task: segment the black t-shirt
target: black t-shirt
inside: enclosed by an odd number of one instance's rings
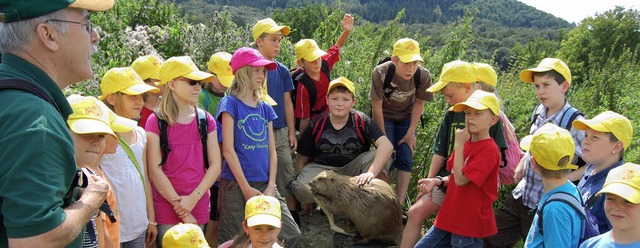
[[[354,123],[356,112],[352,110],[347,124],[339,130],[336,130],[331,123],[330,118],[330,114],[327,114],[324,130],[317,130],[321,133],[317,143],[315,142],[316,138],[312,132],[316,125],[322,125],[322,120],[324,115],[319,115],[304,131],[299,139],[297,152],[310,158],[310,162],[325,165],[337,167],[342,167],[354,159],[359,155],[370,150],[371,144],[384,135],[383,133],[371,119],[371,118],[360,112],[359,115],[363,118],[366,131],[362,135],[365,141],[363,143],[358,136],[358,132]]]

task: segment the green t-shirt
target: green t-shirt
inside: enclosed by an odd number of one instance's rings
[[[455,139],[455,134],[457,129],[461,129],[465,127],[465,116],[464,112],[454,112],[449,110],[445,114],[445,116],[441,122],[436,139],[433,153],[439,155],[444,156],[445,160],[438,175],[442,176],[446,176],[450,174],[444,165],[454,149]],[[503,123],[500,118],[497,123],[490,127],[489,133],[496,143],[498,147],[504,150],[508,148],[507,142],[503,132]]]
[[[65,120],[72,110],[61,90],[50,77],[41,70],[28,62],[12,54],[3,53],[0,68],[0,79],[17,78],[32,82],[50,95],[60,108],[64,117],[49,103],[33,94],[18,90],[0,90],[0,147],[0,209],[3,219],[0,228],[0,247],[8,247],[8,237],[19,238],[35,236],[49,231],[60,225],[67,218],[62,206],[73,203],[77,190],[66,204],[63,200],[75,175],[76,169],[73,141],[68,131]],[[68,247],[81,247],[84,230]]]
[[[215,117],[217,113],[218,106],[220,101],[224,96],[224,94],[217,95],[204,89],[202,89],[199,94],[198,97],[198,105],[208,111],[211,115]]]

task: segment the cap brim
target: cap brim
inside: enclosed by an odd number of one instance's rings
[[[327,54],[325,51],[318,49],[319,50],[315,50],[312,52],[303,57],[304,60],[309,61],[315,61],[319,58]]]
[[[75,119],[71,120],[68,120],[69,126],[72,131],[79,134],[103,133],[109,134],[114,136],[116,136],[114,132],[109,125],[101,121],[96,120],[92,119]]]
[[[588,120],[584,119],[586,120],[575,120],[572,124],[572,126],[578,130],[585,130],[588,128],[587,127],[599,132],[611,132],[611,130],[610,130],[599,121],[593,120]]]
[[[233,81],[234,77],[234,75],[217,75],[217,77],[222,86],[227,87],[227,88],[230,87]]]
[[[129,87],[119,91],[122,92],[128,95],[139,95],[144,93],[147,92],[159,93],[161,91],[157,88],[146,84],[134,84]]]
[[[426,91],[428,92],[435,93],[439,92],[450,83],[448,82],[438,81],[438,82],[429,87]]]
[[[405,55],[399,55],[398,58],[404,63],[408,63],[416,61],[424,62],[422,58],[419,54],[407,54]]]
[[[522,150],[529,151],[530,149],[530,145],[533,139],[533,136],[535,135],[528,135],[521,139],[520,143],[520,147]]]
[[[214,81],[215,77],[213,74],[208,73],[200,71],[194,71],[192,72],[181,76],[188,78],[189,79],[190,79],[198,81],[205,82],[209,83]]]
[[[73,2],[67,7],[72,8],[83,9],[91,11],[105,11],[112,8],[114,4],[114,0],[77,0]]]
[[[485,110],[490,108],[481,103],[477,102],[463,102],[461,103],[455,104],[453,107],[453,111],[456,112],[460,112],[464,111],[465,106],[467,106],[477,110]]]
[[[259,59],[246,64],[251,66],[258,67],[265,66],[267,70],[272,70],[276,69],[277,66],[275,62],[269,60],[263,59]]]
[[[264,33],[270,34],[274,34],[280,32],[282,35],[287,36],[290,32],[290,28],[287,26],[275,26],[265,31]]]
[[[335,83],[331,85],[330,86],[327,91],[327,92],[331,92],[331,90],[339,86],[345,87],[347,89],[355,96],[355,93],[353,89],[352,91],[352,88],[345,84],[341,82],[337,83]]]
[[[137,126],[137,122],[123,117],[117,116],[116,117],[110,125],[111,125],[111,129],[115,132],[127,132],[132,130]]]
[[[269,105],[274,106],[278,105],[276,101],[271,97],[267,94],[263,94],[262,99],[264,101],[269,104]]]
[[[147,78],[148,79],[160,80],[159,73],[159,69],[158,71],[151,75]],[[146,79],[142,79],[145,80],[146,80]]]
[[[272,215],[264,214],[259,214],[248,218],[247,221],[247,226],[252,227],[258,225],[268,225],[273,226],[279,228],[281,228],[281,222],[280,218],[277,217]]]
[[[532,83],[533,81],[533,73],[536,72],[544,72],[548,71],[553,70],[552,68],[540,67],[535,67],[537,68],[532,68],[524,70],[520,73],[520,80],[526,83]]]
[[[597,193],[598,195],[604,193],[609,193],[617,195],[634,204],[640,204],[640,194],[639,189],[631,186],[624,183],[618,182],[613,182],[609,184],[605,184],[603,188]]]

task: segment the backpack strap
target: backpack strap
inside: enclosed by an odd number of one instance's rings
[[[302,85],[306,88],[308,92],[309,102],[309,111],[310,115],[313,111],[313,108],[315,105],[317,98],[317,91],[316,86],[312,79],[305,73],[300,73],[295,79],[295,81],[302,83]]]
[[[203,158],[205,170],[209,168],[208,158],[207,147],[208,127],[208,123],[206,114],[205,110],[196,107],[197,120],[197,124],[203,150]]]
[[[205,97],[205,109],[209,109],[210,98],[209,94],[206,89],[203,88],[202,90],[205,94],[204,93]]]
[[[579,214],[581,219],[586,219],[586,214],[584,210],[582,202],[572,195],[566,192],[556,192],[549,196],[540,209],[535,212],[538,216],[538,222],[537,222],[539,229],[541,235],[544,235],[543,225],[543,212],[546,205],[551,202],[556,201],[563,202],[571,207]]]
[[[538,117],[541,113],[543,109],[544,108],[542,104],[538,104],[534,109],[531,119],[531,126],[535,123]]]
[[[572,123],[578,116],[583,116],[583,113],[574,107],[570,107],[563,113],[560,124],[561,127],[568,130],[572,127]]]
[[[4,79],[0,80],[0,90],[6,89],[10,89],[21,90],[27,92],[40,98],[44,100],[53,106],[57,110],[60,115],[64,117],[64,116],[60,108],[53,99],[53,98],[46,93],[40,88],[34,84],[28,81],[22,79],[14,78],[9,79]]]
[[[357,134],[359,139],[363,144],[367,144],[366,140],[364,137],[367,131],[366,128],[366,124],[363,115],[365,114],[359,111],[355,111],[352,116],[352,120],[355,126]]]
[[[317,144],[321,136],[328,118],[329,113],[325,112],[316,118],[315,125],[314,123],[312,131],[312,135],[314,138],[314,144]]]
[[[168,155],[171,150],[168,143],[168,123],[160,117],[159,113],[156,113],[156,115],[160,132],[160,142],[161,154],[162,158],[160,163],[159,165],[161,166],[165,164],[167,160]]]
[[[122,137],[118,139],[119,144],[123,149],[131,161],[134,165],[138,173],[141,182],[146,193],[146,186],[143,173],[140,165],[131,148],[123,138]]]
[[[389,66],[383,82],[383,86],[384,95],[385,98],[389,98],[393,92],[396,88],[397,87],[392,87],[391,82],[395,74],[395,66],[392,62]],[[392,89],[388,92],[384,90],[384,89]]]
[[[445,116],[445,120],[444,118],[446,130],[445,135],[445,140],[447,143],[446,156],[445,154],[444,161],[442,167],[446,167],[446,162],[449,156],[453,150],[455,142],[451,142],[450,140],[451,136],[453,119],[455,114],[455,112],[451,110],[447,110]]]

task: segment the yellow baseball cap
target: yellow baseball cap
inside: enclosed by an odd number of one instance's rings
[[[268,225],[273,226],[279,228],[281,227],[281,206],[279,201],[275,197],[262,195],[258,195],[251,198],[246,202],[245,209],[245,218],[247,226],[251,227],[258,225]]]
[[[162,60],[158,57],[154,55],[146,55],[138,58],[130,65],[136,72],[142,80],[150,79],[148,78],[160,80],[159,75],[159,71],[162,64]]]
[[[596,194],[598,195],[604,193],[609,193],[617,195],[634,204],[640,204],[640,165],[632,163],[626,163],[610,170],[607,176],[604,184],[601,190]]]
[[[398,56],[401,62],[407,63],[417,61],[424,62],[420,54],[419,42],[409,38],[402,38],[394,43],[393,47],[392,56]]]
[[[212,72],[218,78],[222,86],[229,88],[232,83],[234,76],[230,63],[232,56],[231,54],[224,52],[219,52],[212,55],[207,63],[208,70]]]
[[[353,82],[342,76],[338,78],[331,81],[328,88],[327,92],[331,92],[332,89],[338,86],[342,86],[346,87],[355,97],[356,93],[355,88]]]
[[[445,87],[451,82],[460,83],[476,83],[476,76],[475,71],[473,67],[470,63],[463,61],[459,60],[455,60],[445,64],[442,70],[439,81],[428,88],[427,92],[435,93],[441,91]]]
[[[131,67],[123,67],[121,68],[113,68],[107,71],[103,77],[100,86],[102,95],[98,97],[100,100],[104,100],[108,94],[120,92],[130,95],[139,95],[148,92],[157,93],[161,91],[157,88],[146,84]]]
[[[497,87],[497,75],[494,69],[490,64],[474,62],[470,64],[473,66],[476,74],[476,81],[479,82],[483,82],[495,87],[496,85]]]
[[[164,235],[162,239],[162,248],[210,248],[207,242],[201,229],[197,225],[191,224],[187,224],[179,223],[168,230]]]
[[[302,59],[309,61],[315,61],[319,58],[327,53],[319,48],[317,44],[314,40],[310,39],[303,39],[298,41],[295,45],[296,62]]]
[[[546,169],[551,170],[577,169],[578,166],[571,164],[575,150],[575,144],[571,135],[568,130],[561,128],[556,125],[551,123],[547,123],[538,129],[534,134],[525,136],[520,143],[521,149],[529,151],[538,164]],[[565,164],[561,164],[561,159],[567,156],[570,157]]]
[[[568,83],[571,84],[571,73],[569,68],[564,62],[559,59],[555,58],[546,58],[541,61],[537,67],[523,70],[520,74],[520,78],[522,82],[529,83],[533,82],[533,72],[544,72],[554,70],[563,76]]]
[[[606,111],[597,115],[589,120],[575,120],[572,124],[576,129],[580,130],[584,130],[588,127],[596,131],[601,132],[608,132],[612,133],[617,139],[623,142],[624,148],[625,150],[630,146],[633,133],[632,125],[628,118],[612,111]]]
[[[270,18],[268,18],[257,21],[252,30],[253,38],[255,40],[263,34],[263,33],[272,34],[280,33],[285,36],[289,34],[290,32],[290,27],[286,26],[278,26],[274,20]]]
[[[79,134],[98,133],[105,133],[116,136],[114,132],[127,132],[132,130],[138,125],[135,121],[118,116],[101,101],[94,97],[73,94],[66,98],[74,112],[68,117],[67,122],[72,131]]]
[[[160,81],[159,86],[165,84],[169,81],[182,76],[183,77],[193,80],[205,82],[212,82],[215,78],[215,76],[209,73],[200,71],[198,68],[189,56],[175,56],[177,57],[172,57],[165,61],[162,65],[159,72]]]
[[[468,99],[464,102],[458,103],[453,106],[453,111],[460,112],[464,111],[465,106],[467,106],[477,110],[482,110],[489,109],[494,115],[498,116],[500,113],[500,106],[497,97],[492,93],[487,92],[482,90],[477,90],[470,95]]]

